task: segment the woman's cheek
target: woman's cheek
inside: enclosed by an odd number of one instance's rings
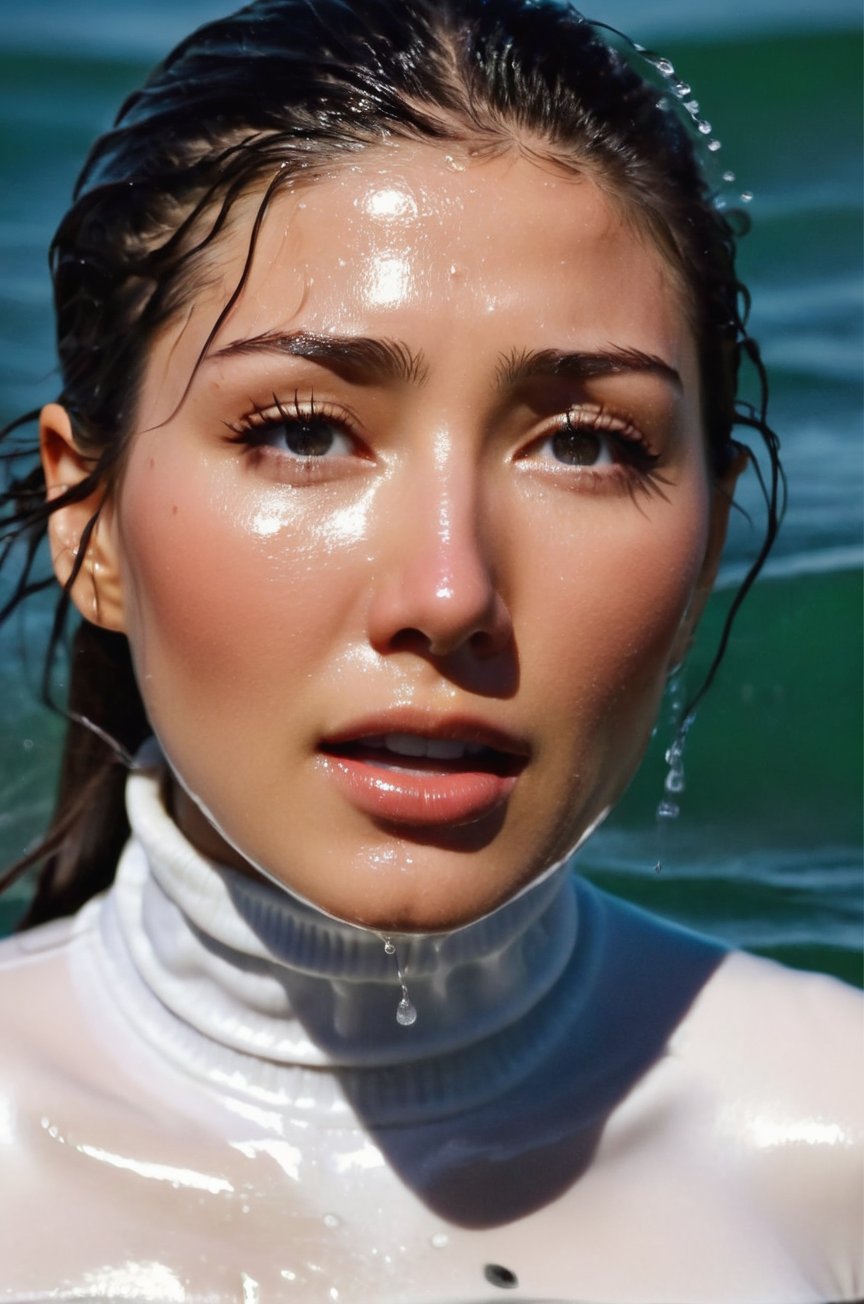
[[[145,696],[157,675],[164,710],[172,704],[164,700],[175,691],[198,695],[206,685],[226,685],[237,695],[262,678],[319,653],[313,633],[334,615],[335,603],[321,601],[330,584],[351,588],[352,576],[346,573],[346,555],[322,539],[321,519],[312,520],[302,497],[270,489],[238,493],[236,469],[223,476],[200,477],[200,489],[190,489],[188,472],[181,495],[172,495],[172,485],[183,471],[174,458],[165,457],[163,473],[127,478],[121,513],[124,594],[130,642]]]

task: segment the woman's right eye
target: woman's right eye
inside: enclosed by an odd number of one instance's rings
[[[250,441],[259,446],[265,444],[287,455],[299,458],[319,458],[350,455],[354,451],[353,440],[332,421],[324,417],[315,416],[306,418],[296,417],[269,422],[258,427]]]
[[[348,431],[344,420],[316,407],[312,402],[304,406],[297,398],[288,408],[274,399],[274,409],[256,408],[254,412],[230,428],[233,432],[232,442],[252,448],[268,448],[280,455],[300,461],[313,461],[352,456],[357,452],[356,442]]]

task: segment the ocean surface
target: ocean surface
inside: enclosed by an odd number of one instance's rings
[[[655,809],[663,788],[668,727],[662,721],[647,761],[622,804],[580,854],[582,868],[601,885],[646,906],[763,954],[860,982],[862,935],[861,794],[862,323],[861,308],[861,43],[857,0],[729,0],[721,6],[682,0],[600,0],[586,11],[667,56],[690,84],[723,147],[715,158],[737,178],[725,188],[731,203],[749,191],[753,229],[742,244],[742,271],[753,292],[752,332],[761,340],[771,376],[773,423],[782,436],[790,488],[789,511],[773,562],[742,610],[725,664],[688,740],[680,818],[663,830],[659,872]],[[193,27],[228,7],[209,0],[33,0],[27,6],[3,6],[0,49],[0,423],[54,396],[56,388],[45,250],[89,143],[156,58]],[[50,806],[61,726],[36,703],[40,653],[49,618],[47,603],[39,601],[0,638],[0,863],[19,855],[43,825]],[[751,484],[734,524],[722,576],[687,674],[691,690],[710,657],[726,605],[760,538],[760,502]],[[0,930],[11,927],[25,899],[19,889],[0,901]]]

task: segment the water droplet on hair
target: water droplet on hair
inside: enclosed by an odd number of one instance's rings
[[[674,88],[675,94],[681,99],[682,99],[691,94],[692,89],[690,85],[683,81],[678,81]]]
[[[397,1006],[396,1015],[397,1022],[402,1026],[411,1026],[417,1021],[417,1012],[407,995],[403,995]]]
[[[740,197],[741,202],[746,204],[751,202],[753,199],[753,192],[746,190],[741,192]]]
[[[684,107],[693,117],[698,114],[700,108],[699,101],[694,99],[685,102]]]
[[[708,121],[702,120],[697,125],[698,132],[703,135],[709,135],[712,130],[712,126]]]
[[[449,1243],[449,1236],[445,1233],[439,1232],[434,1234],[430,1238],[430,1243],[433,1248],[438,1249],[445,1248]]]
[[[736,177],[735,173],[730,170],[726,170],[722,175],[722,180],[727,183],[735,182]]]
[[[675,70],[673,65],[670,60],[661,57],[654,61],[654,65],[661,74],[667,77],[674,75]]]
[[[710,152],[715,153],[721,149],[721,143],[718,139],[714,138],[707,143],[707,148]]]

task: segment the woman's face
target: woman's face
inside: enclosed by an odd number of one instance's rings
[[[642,754],[670,666],[683,649],[722,530],[702,444],[697,359],[677,283],[651,242],[626,223],[593,182],[547,170],[515,154],[479,162],[456,148],[400,145],[370,152],[327,179],[274,201],[265,219],[248,283],[183,396],[208,331],[241,276],[250,230],[241,222],[219,248],[192,309],[159,339],[150,356],[126,468],[105,524],[118,559],[126,629],[150,718],[178,780],[175,813],[194,841],[231,862],[255,867],[337,917],[388,931],[445,930],[486,914],[567,853],[620,795]]]

